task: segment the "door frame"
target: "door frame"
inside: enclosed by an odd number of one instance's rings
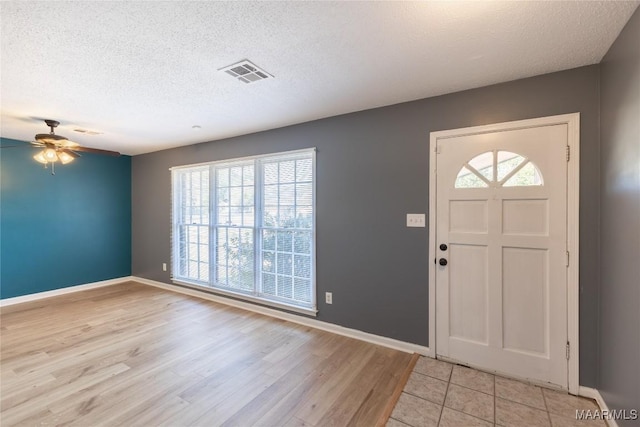
[[[580,113],[567,114],[486,125],[439,131],[430,133],[429,164],[429,256],[428,260],[429,272],[429,356],[436,358],[436,267],[433,261],[437,255],[436,238],[437,144],[439,140],[472,135],[563,124],[567,124],[567,155],[569,159],[567,171],[567,248],[568,252],[567,283],[567,332],[570,345],[568,364],[568,392],[577,395],[579,390],[579,209]]]

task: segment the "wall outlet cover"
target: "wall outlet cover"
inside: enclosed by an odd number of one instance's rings
[[[426,227],[426,214],[407,214],[407,222],[406,226],[409,227]]]

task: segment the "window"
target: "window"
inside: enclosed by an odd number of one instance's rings
[[[538,168],[529,160],[518,154],[506,151],[494,150],[477,155],[463,166],[458,173],[455,183],[455,188],[480,188],[495,187],[534,186],[543,186],[542,176]]]
[[[200,165],[172,168],[173,222],[173,278],[176,282],[205,287],[277,305],[300,307],[304,312],[315,309],[315,228],[314,177],[315,149]]]

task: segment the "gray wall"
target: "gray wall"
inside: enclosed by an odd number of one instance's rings
[[[626,26],[601,63],[601,230],[601,277],[599,333],[600,337],[599,388],[610,409],[640,409],[640,9],[638,9]],[[640,425],[639,421],[618,422],[622,425]]]
[[[335,117],[240,137],[137,156],[132,159],[133,220],[133,275],[169,283],[169,272],[161,272],[161,263],[170,261],[170,174],[168,168],[172,166],[317,146],[317,292],[320,297],[326,291],[333,291],[334,305],[324,305],[324,298],[319,298],[319,320],[428,346],[428,229],[405,228],[405,213],[426,212],[428,205],[429,133],[433,131],[576,112],[581,112],[581,291],[580,295],[581,361],[581,383],[592,387],[596,384],[597,324],[599,193],[592,190],[600,185],[599,166],[598,65]]]

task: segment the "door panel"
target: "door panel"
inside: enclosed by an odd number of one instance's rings
[[[503,213],[502,226],[502,233],[512,235],[531,235],[548,236],[548,200],[540,199],[512,199],[510,200],[503,200],[502,215]]]
[[[503,347],[508,350],[532,352],[538,355],[548,356],[548,318],[547,314],[548,288],[548,251],[543,249],[504,247],[502,259],[503,270],[502,281],[503,323]]]
[[[450,313],[450,326],[451,336],[488,345],[487,326],[487,318],[488,310],[487,306],[488,294],[487,265],[488,255],[487,246],[451,244],[449,258],[452,263],[464,264],[466,268],[465,274],[461,274],[459,269],[452,270],[450,277],[449,295]]]
[[[438,141],[436,164],[436,246],[447,243],[449,251],[438,251],[438,258],[447,258],[448,264],[436,266],[436,304],[437,354],[466,364],[567,387],[567,362],[564,356],[567,339],[567,275],[565,261],[567,243],[567,168],[565,150],[567,143],[567,124],[562,124],[447,138]]]
[[[449,232],[456,232],[481,233],[486,233],[488,229],[487,200],[451,200],[449,210]]]

